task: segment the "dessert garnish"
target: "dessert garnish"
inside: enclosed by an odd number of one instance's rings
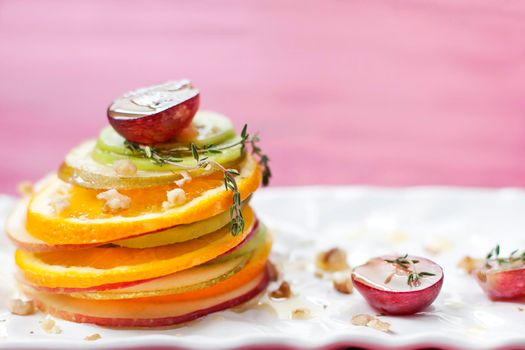
[[[150,160],[154,163],[159,165],[168,164],[180,169],[189,170],[205,169],[208,170],[216,169],[222,172],[224,176],[224,184],[225,188],[233,193],[233,203],[230,209],[231,222],[230,226],[232,234],[236,235],[244,230],[244,220],[241,209],[241,199],[235,177],[240,175],[237,169],[227,168],[209,157],[208,155],[219,154],[228,149],[240,146],[243,154],[247,144],[251,146],[251,153],[257,156],[259,164],[263,167],[262,176],[262,182],[263,186],[267,186],[271,177],[271,171],[269,167],[269,157],[263,153],[258,143],[260,140],[258,134],[250,135],[247,129],[248,127],[246,123],[241,132],[241,139],[237,142],[222,147],[218,147],[213,144],[209,144],[199,147],[193,143],[186,149],[164,150],[146,145],[142,145],[127,141],[125,143],[126,147],[135,154],[138,154]],[[190,154],[196,161],[195,165],[182,165],[182,158]]]
[[[350,268],[347,262],[347,257],[346,253],[343,249],[335,247],[328,250],[322,252],[317,255],[316,262],[316,267],[324,271],[331,272],[341,271],[346,270]]]
[[[352,294],[353,292],[353,284],[352,280],[351,275],[350,273],[346,273],[342,275],[337,275],[333,278],[332,282],[334,289],[340,293],[345,294]]]
[[[514,250],[507,256],[501,256],[500,251],[500,244],[492,249],[487,254],[483,263],[478,263],[472,270],[472,274],[476,279],[478,283],[489,297],[494,300],[503,299],[511,299],[525,296],[525,251]]]
[[[172,81],[149,87],[141,88],[125,94],[114,101],[108,109],[107,114],[111,126],[120,134],[129,141],[145,144],[153,144],[167,142],[188,127],[196,113],[199,105],[199,92],[188,79],[178,81]]]
[[[400,257],[386,256],[373,258],[366,263],[355,268],[352,273],[352,279],[355,287],[363,296],[371,306],[383,313],[394,315],[412,314],[422,310],[428,306],[437,298],[443,283],[443,272],[440,266],[426,258],[410,256],[408,254]]]
[[[137,90],[116,99],[107,112],[111,126],[102,130],[97,139],[84,142],[69,152],[57,172],[34,185],[35,190],[27,190],[7,220],[6,231],[18,248],[15,254],[20,290],[42,312],[71,321],[114,327],[163,327],[185,322],[250,301],[263,293],[270,282],[270,269],[267,265],[272,243],[271,235],[248,204],[252,194],[270,179],[269,160],[258,145],[259,137],[248,133],[246,125],[238,135],[229,118],[213,112],[198,111],[199,91],[187,80]],[[55,321],[48,317],[41,324],[48,332],[57,332]],[[20,301],[13,305],[14,312],[26,313]]]
[[[352,317],[351,323],[356,326],[362,326],[372,328],[383,332],[390,333],[390,325],[388,322],[379,320],[378,318],[371,315],[365,314],[357,314]]]
[[[288,282],[284,281],[282,281],[279,286],[278,288],[271,292],[270,293],[270,297],[274,299],[287,299],[291,297],[292,293],[291,288]]]
[[[400,256],[394,259],[385,259],[385,261],[393,265],[395,269],[391,274],[387,276],[385,280],[385,284],[388,284],[396,274],[403,275],[407,275],[407,284],[412,287],[417,287],[421,285],[421,279],[426,277],[433,276],[436,274],[424,271],[420,272],[416,271],[416,265],[420,261],[416,259],[408,259],[408,254],[403,255],[405,256]]]

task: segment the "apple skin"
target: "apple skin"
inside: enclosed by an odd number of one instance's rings
[[[229,300],[219,302],[215,305],[193,311],[182,315],[153,318],[118,318],[100,317],[87,315],[61,310],[51,305],[47,305],[36,297],[35,304],[40,310],[62,319],[79,323],[87,323],[110,327],[145,327],[145,328],[170,326],[191,321],[209,314],[227,309],[244,303],[254,298],[267,288],[269,282],[268,269],[266,268],[260,281],[250,290]]]
[[[156,144],[166,142],[171,140],[189,126],[198,109],[200,101],[200,92],[188,81],[181,81],[179,82],[170,82],[146,88],[138,89],[130,95],[128,94],[120,97],[108,107],[107,116],[110,124],[119,134],[129,141],[142,144]],[[120,102],[133,101],[134,97],[140,96],[144,96],[148,93],[155,92],[169,91],[168,84],[181,84],[177,87],[181,92],[179,98],[172,100],[171,105],[168,101],[168,107],[158,111],[143,107],[141,111],[137,111],[133,112],[125,108],[122,109],[118,108]],[[175,91],[174,94],[179,93]]]
[[[225,256],[232,253],[237,250],[241,248],[251,240],[255,235],[258,232],[260,223],[258,219],[256,218],[252,228],[245,238],[238,245],[223,253],[217,256],[214,260]]]
[[[478,269],[473,272],[473,274],[477,281],[489,298],[493,300],[501,300],[519,298],[525,296],[525,267],[503,270],[494,270]]]

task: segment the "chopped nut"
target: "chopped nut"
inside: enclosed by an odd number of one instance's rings
[[[65,209],[70,206],[70,202],[69,197],[62,195],[58,195],[51,200],[50,204],[55,214],[59,214]]]
[[[278,281],[279,277],[279,272],[276,266],[270,261],[268,261],[267,267],[268,265],[268,270],[269,280],[273,282]]]
[[[190,182],[192,181],[192,177],[190,175],[187,171],[181,171],[180,174],[183,177],[180,179],[175,181],[175,184],[180,187],[182,187],[185,183]]]
[[[485,272],[480,270],[478,270],[476,274],[476,278],[477,277],[479,281],[484,282],[488,281],[487,280],[487,276]]]
[[[186,200],[186,196],[184,190],[183,190],[179,188],[175,188],[175,189],[168,191],[167,192],[167,201],[164,201],[162,204],[163,209],[166,210],[175,206],[177,206],[183,204]]]
[[[33,185],[31,182],[27,181],[23,181],[19,183],[18,182],[17,188],[18,192],[22,195],[24,196],[28,196],[32,194],[34,189]]]
[[[359,314],[353,316],[351,321],[353,325],[358,326],[364,326],[378,330],[384,332],[390,332],[390,327],[391,325],[387,322],[379,320],[378,318],[367,314]]]
[[[345,251],[339,248],[333,248],[325,252],[318,254],[316,264],[318,268],[329,272],[340,271],[348,269],[349,267],[346,260],[347,258]]]
[[[476,269],[480,267],[482,263],[480,259],[475,259],[469,256],[465,256],[459,261],[457,266],[465,271],[470,274],[471,273]]]
[[[294,309],[291,314],[292,319],[299,320],[303,320],[308,319],[311,317],[311,313],[309,309],[303,308],[297,308],[299,309]]]
[[[96,333],[89,335],[84,338],[84,340],[89,341],[94,341],[100,339],[101,339],[101,335],[99,333]]]
[[[324,277],[324,273],[320,270],[316,270],[314,273],[314,277],[321,279]]]
[[[62,196],[68,196],[70,195],[71,185],[67,183],[62,183],[59,187],[56,192],[57,195]]]
[[[48,316],[42,320],[41,323],[41,327],[46,333],[55,334],[60,334],[62,331],[56,324],[55,320]]]
[[[105,212],[109,212],[114,213],[123,210],[129,209],[131,205],[131,198],[120,193],[116,189],[111,189],[104,192],[99,193],[95,198],[106,201],[102,209]]]
[[[359,314],[353,316],[351,321],[353,325],[358,326],[366,326],[373,318],[373,316],[365,314]]]
[[[525,311],[525,309],[522,307],[517,307],[518,311],[522,312]]]
[[[275,290],[270,293],[270,297],[276,299],[286,299],[290,297],[292,293],[291,294],[291,289],[289,284],[285,281],[282,281],[278,289]]]
[[[343,294],[352,294],[353,290],[353,283],[350,274],[346,274],[345,276],[338,276],[333,279],[333,287],[339,292]]]
[[[439,238],[435,238],[432,242],[428,244],[424,247],[427,252],[433,255],[438,255],[444,252],[452,249],[453,245],[451,241],[443,237],[437,237]]]
[[[33,300],[25,300],[17,298],[16,298],[9,300],[8,306],[9,310],[12,314],[19,315],[30,315],[34,313],[35,309]]]
[[[113,162],[113,168],[118,176],[132,176],[136,174],[137,172],[137,168],[135,164],[129,160],[127,159],[121,159]]]
[[[382,321],[376,318],[375,318],[368,322],[366,326],[383,332],[390,332],[390,326],[391,326],[388,322]]]

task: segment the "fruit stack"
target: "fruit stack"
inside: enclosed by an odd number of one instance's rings
[[[21,290],[30,297],[42,311],[67,320],[116,327],[150,327],[171,325],[192,320],[207,314],[241,304],[259,295],[267,286],[269,279],[267,261],[272,243],[270,235],[258,220],[249,204],[252,193],[269,178],[268,159],[257,144],[258,136],[248,134],[246,125],[238,135],[227,118],[217,113],[198,111],[199,92],[189,81],[183,80],[139,89],[121,96],[112,103],[107,112],[111,126],[103,130],[96,140],[84,142],[70,151],[57,173],[46,177],[26,192],[9,218],[6,231],[17,247],[15,257],[19,272],[16,277]]]

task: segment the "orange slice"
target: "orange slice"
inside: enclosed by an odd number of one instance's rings
[[[29,204],[27,216],[27,228],[30,234],[50,245],[83,244],[91,244],[103,242],[109,242],[163,229],[177,225],[191,223],[205,219],[228,210],[232,203],[232,192],[225,190],[221,180],[215,179],[208,179],[208,185],[212,180],[215,187],[208,190],[203,182],[191,181],[195,195],[189,194],[191,199],[181,206],[165,210],[158,208],[167,196],[164,188],[136,190],[122,193],[133,198],[129,212],[121,212],[116,215],[102,213],[103,202],[95,198],[100,191],[86,189],[75,186],[71,189],[70,207],[60,214],[55,213],[51,204],[64,183],[56,178],[52,183],[34,196]],[[240,175],[236,178],[242,201],[257,189],[261,181],[261,171],[259,165],[251,155],[247,155],[240,165]],[[199,191],[198,186],[203,186]]]
[[[232,236],[228,226],[209,234],[190,241],[164,246],[152,248],[138,249],[118,247],[101,247],[85,249],[75,253],[68,251],[58,251],[35,253],[17,250],[15,256],[16,263],[23,273],[24,278],[30,283],[38,286],[50,288],[85,288],[136,281],[140,281],[175,273],[207,262],[237,246],[251,233],[255,225],[255,218],[252,209],[248,206],[243,209],[246,223],[244,232],[236,236]]]

